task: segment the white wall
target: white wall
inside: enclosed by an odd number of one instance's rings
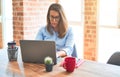
[[[116,51],[120,51],[120,29],[109,28],[105,28],[101,27],[99,28],[98,39],[98,62],[106,63],[110,56]]]

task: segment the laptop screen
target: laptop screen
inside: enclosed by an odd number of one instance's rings
[[[50,41],[36,40],[20,40],[20,45],[22,60],[24,62],[39,63],[43,64],[44,62],[44,58],[48,56],[52,57],[55,65],[57,63],[56,60],[56,49],[55,42],[54,41]]]

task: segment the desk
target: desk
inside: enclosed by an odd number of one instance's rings
[[[89,61],[85,60],[85,61],[79,68],[75,69],[75,71],[71,73],[66,72],[65,69],[64,69],[57,64],[58,65],[54,65],[53,70],[52,72],[47,72],[46,73],[45,68],[43,64],[39,64],[25,63],[22,62],[20,54],[20,50],[19,53],[18,59],[17,61],[9,62],[8,60],[7,51],[6,49],[2,49],[1,51],[0,49],[0,77],[120,77],[120,66],[117,66],[108,64],[104,64],[91,61]]]

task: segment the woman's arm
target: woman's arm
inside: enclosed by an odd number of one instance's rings
[[[60,56],[67,56],[65,55],[70,56],[71,56],[72,52],[73,53],[74,39],[74,34],[72,28],[69,28],[69,29],[66,35],[65,45],[64,48],[63,48],[58,52],[56,53]]]
[[[64,51],[58,51],[60,52],[56,52],[56,56],[59,57],[63,57],[67,56],[66,52]]]

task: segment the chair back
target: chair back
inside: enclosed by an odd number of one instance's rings
[[[120,67],[120,51],[116,51],[118,52],[113,53],[111,57],[109,59],[107,63],[110,64],[119,65]]]
[[[74,45],[73,50],[72,56],[74,57],[78,57],[77,54],[76,45]]]

